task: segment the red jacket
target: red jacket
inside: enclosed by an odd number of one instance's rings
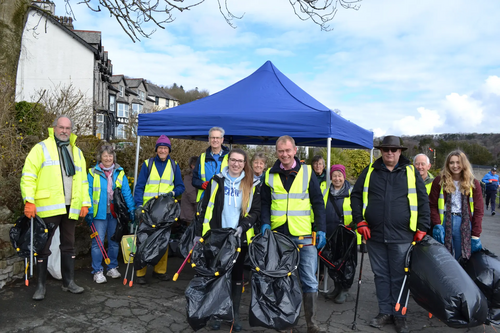
[[[480,183],[477,179],[474,179],[474,183],[475,187],[473,190],[474,212],[471,221],[471,235],[479,238],[482,231],[482,219],[484,215],[484,205],[482,193]],[[429,199],[431,214],[431,224],[433,228],[433,226],[441,223],[440,217],[438,209],[438,200],[441,189],[440,182],[441,177],[437,176],[434,180],[432,184],[431,190],[429,195]],[[448,193],[444,192],[445,203]],[[470,205],[469,207],[469,214],[470,212]]]

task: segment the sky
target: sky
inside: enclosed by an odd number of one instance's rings
[[[329,25],[330,31],[324,31],[310,20],[303,21],[296,16],[290,2],[285,0],[256,0],[248,1],[226,0],[233,15],[243,18],[232,20],[234,28],[227,24],[215,0],[209,0],[187,11],[173,13],[175,20],[153,34],[134,43],[103,7],[100,13],[93,12],[76,0],[69,0],[76,19],[74,29],[102,31],[102,43],[113,63],[113,73],[146,79],[158,85],[171,86],[174,82],[186,89],[204,89],[213,94],[248,76],[269,60],[284,74],[312,96],[331,109],[339,109],[343,117],[373,132],[375,136],[453,133],[497,133],[500,125],[500,1],[430,0],[362,0],[358,10],[340,8]],[[67,16],[65,0],[55,0],[57,16]],[[147,24],[145,30],[150,31],[152,27]],[[97,6],[97,0],[90,1]]]

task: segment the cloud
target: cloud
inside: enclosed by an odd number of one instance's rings
[[[466,95],[460,95],[457,93],[453,93],[446,96],[446,100],[445,105],[447,114],[449,119],[452,120],[452,124],[460,128],[467,128],[471,132],[475,130],[483,121],[483,110],[481,101],[477,100]]]
[[[407,116],[401,119],[394,122],[393,127],[395,129],[399,129],[399,132],[406,135],[414,135],[421,134],[424,129],[429,133],[433,133],[435,130],[437,128],[443,124],[443,119],[436,110],[430,110],[420,106],[417,110],[420,115],[419,117],[411,116]]]
[[[285,50],[280,50],[272,48],[258,48],[260,49],[256,49],[255,52],[257,55],[266,56],[277,56],[277,55],[285,57],[293,56],[294,55],[293,52]]]

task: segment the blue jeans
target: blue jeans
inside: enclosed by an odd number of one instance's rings
[[[452,245],[454,253],[455,259],[458,260],[461,256],[462,255],[461,250],[461,231],[460,231],[462,220],[461,216],[453,215],[451,215],[452,227]]]
[[[104,236],[106,235],[108,242],[108,247],[107,254],[110,260],[110,264],[108,266],[108,270],[115,268],[119,265],[117,260],[119,249],[119,243],[111,240],[111,238],[115,232],[117,221],[109,212],[106,217],[106,220],[94,219],[93,223],[98,233],[98,235],[104,247]],[[92,246],[91,250],[93,274],[103,270],[102,261],[103,263],[103,256],[99,247],[96,240],[96,236],[92,240]]]
[[[318,284],[315,273],[316,275],[318,261],[317,250],[315,246],[311,245],[309,246],[305,246],[300,249],[299,256],[299,265],[298,270],[302,288],[302,292],[305,293],[318,292]],[[290,236],[291,240],[296,244],[311,244],[311,238],[308,238],[301,240],[297,237]]]

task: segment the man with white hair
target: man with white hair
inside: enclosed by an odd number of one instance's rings
[[[423,180],[426,187],[427,194],[429,194],[432,186],[432,183],[434,179],[434,177],[429,171],[431,167],[431,164],[428,156],[424,154],[419,154],[415,156],[414,161],[414,165],[415,167],[419,172]]]

